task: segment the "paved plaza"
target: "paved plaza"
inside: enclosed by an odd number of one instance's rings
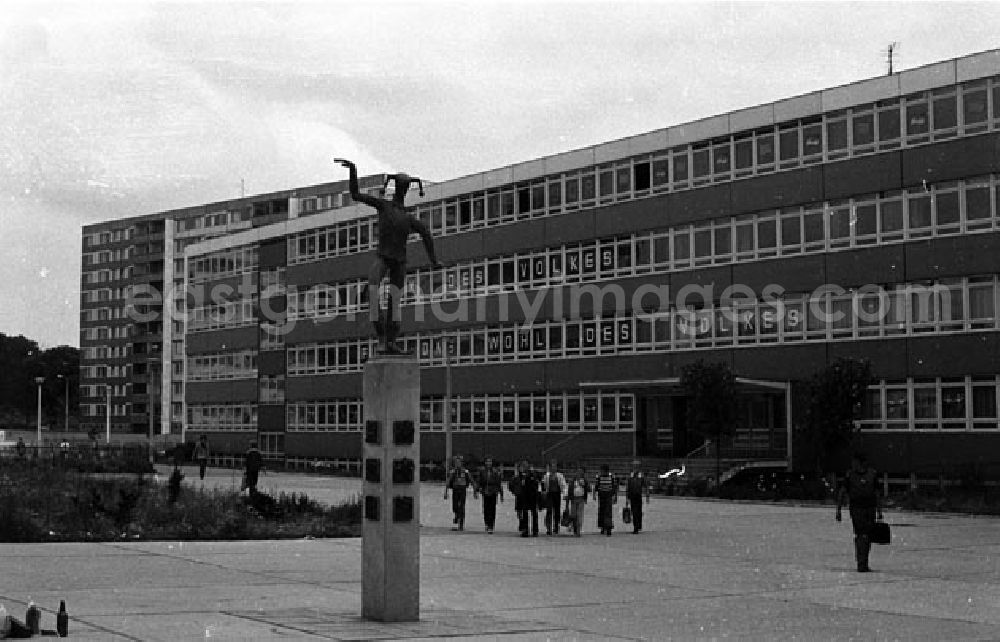
[[[43,610],[42,628],[53,629],[59,600],[65,598],[71,615],[70,640],[363,640],[396,639],[565,640],[770,639],[1000,639],[1000,520],[886,511],[895,538],[891,546],[874,548],[871,575],[855,573],[849,522],[835,523],[833,507],[730,503],[654,497],[647,509],[647,531],[637,536],[619,526],[612,538],[597,534],[592,506],[584,537],[517,537],[512,500],[500,505],[496,534],[484,533],[478,502],[470,502],[466,532],[452,532],[449,508],[439,483],[422,485],[421,622],[385,624],[361,621],[361,539],[178,543],[22,544],[0,545],[0,603],[21,617],[30,596]],[[263,490],[303,491],[321,501],[335,501],[359,492],[360,480],[273,473],[261,478]],[[237,483],[231,471],[211,470],[207,487]],[[197,480],[197,472],[188,468],[188,480]]]

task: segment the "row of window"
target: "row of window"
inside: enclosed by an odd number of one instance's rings
[[[129,334],[129,327],[124,325],[113,327],[106,326],[83,328],[81,330],[81,338],[84,340],[99,340],[122,339],[128,338]]]
[[[107,288],[87,290],[83,291],[81,295],[82,303],[104,302],[108,301],[129,298],[131,286],[124,288]]]
[[[131,279],[133,271],[133,266],[127,266],[123,268],[105,269],[83,272],[82,281],[84,285],[88,285],[104,283],[126,279]]]
[[[915,94],[731,135],[636,157],[419,206],[418,214],[435,235],[454,234],[468,230],[638,198],[814,164],[962,136],[976,135],[1000,127],[1000,77]],[[288,239],[288,260],[291,265],[374,248],[373,216],[333,227],[299,233]]]
[[[122,306],[110,307],[85,309],[81,311],[81,321],[88,322],[116,320],[129,318],[126,307]]]
[[[640,311],[615,317],[541,321],[413,334],[400,339],[405,349],[418,355],[423,365],[443,366],[447,349],[454,363],[467,364],[634,353],[646,351],[669,351],[815,341],[848,340],[1000,329],[997,302],[1000,298],[998,275],[983,275],[920,283],[900,284],[885,288],[874,287],[848,291],[827,289],[809,294],[787,294],[781,299],[737,300],[731,305],[716,305],[697,310],[677,310],[647,314]],[[287,348],[287,373],[293,376],[359,371],[375,343],[368,338],[297,346]]]
[[[252,350],[244,350],[239,352],[204,354],[187,357],[187,380],[192,381],[204,381],[255,378],[257,374],[257,352]]]
[[[188,404],[188,429],[199,430],[247,431],[257,431],[257,403],[230,403],[228,404]]]
[[[81,348],[80,355],[82,360],[106,359],[111,358],[124,358],[129,356],[129,351],[128,346],[121,345],[119,346],[94,346]]]
[[[919,188],[718,219],[651,232],[647,232],[462,263],[442,269],[418,269],[408,275],[404,304],[419,304],[454,297],[674,271],[737,262],[815,253],[939,236],[1000,229],[1000,179],[993,175]],[[321,285],[288,292],[288,318],[296,319],[355,313],[366,308],[364,279]]]
[[[1000,426],[998,411],[1000,407],[1000,376],[976,377],[967,376],[963,378],[908,379],[903,382],[881,382],[869,388],[859,425],[864,429],[875,430],[997,430]]]
[[[84,236],[84,242],[87,247],[99,245],[106,245],[110,243],[123,241],[131,239],[135,231],[133,227],[127,228],[93,233]]]
[[[253,325],[257,323],[257,297],[253,298],[212,304],[191,309],[189,313],[189,319],[187,331],[190,333]]]
[[[628,431],[634,430],[634,395],[627,393],[600,390],[592,392],[557,392],[526,394],[460,396],[452,400],[451,417],[452,429],[462,431],[572,431],[583,430]],[[363,424],[363,402],[359,400],[311,401],[290,403],[287,407],[287,429],[291,432],[324,431],[360,431]],[[420,429],[428,431],[444,431],[444,398],[422,398],[420,405]]]
[[[258,266],[259,254],[258,247],[254,245],[229,248],[194,258],[188,259],[188,277],[191,282],[197,282],[212,279],[217,279],[252,271]]]
[[[108,406],[102,403],[100,404],[79,404],[84,417],[104,417],[108,416]],[[111,416],[118,417],[127,416],[128,412],[128,404],[110,404]]]
[[[103,263],[110,263],[113,261],[126,261],[132,258],[132,247],[131,245],[110,250],[103,250],[99,252],[84,252],[83,257],[83,266],[86,267]]]
[[[246,207],[241,210],[228,210],[210,213],[203,216],[195,216],[177,220],[174,221],[174,227],[176,232],[181,232],[222,227],[229,225],[251,220],[253,215],[252,208]]]

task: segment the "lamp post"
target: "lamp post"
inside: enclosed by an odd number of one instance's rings
[[[65,375],[59,374],[56,378],[65,380],[65,391],[64,395],[65,401],[65,424],[64,428],[65,432],[69,433],[69,377]]]
[[[37,385],[37,426],[36,447],[40,448],[41,444],[41,431],[42,419],[41,415],[42,411],[42,385],[45,381],[45,377],[35,377],[34,381]]]

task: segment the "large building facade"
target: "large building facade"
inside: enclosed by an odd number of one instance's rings
[[[85,226],[83,230],[82,257],[80,339],[81,352],[80,403],[82,429],[103,432],[110,427],[113,434],[180,435],[183,425],[184,369],[183,339],[185,331],[186,310],[184,250],[187,246],[209,239],[342,207],[350,203],[346,180],[283,192],[243,198]],[[363,190],[374,191],[382,185],[382,175],[362,178]],[[301,198],[311,199],[309,209],[298,209]]]
[[[614,455],[685,456],[706,439],[687,422],[686,400],[677,383],[681,367],[697,360],[726,363],[738,378],[737,427],[723,448],[735,455],[799,463],[793,428],[804,414],[793,388],[839,357],[869,358],[879,382],[870,388],[861,425],[864,441],[881,470],[945,475],[973,465],[1000,470],[1000,327],[997,316],[1000,245],[1000,52],[992,51],[817,92],[437,184],[407,201],[434,234],[444,269],[431,269],[418,245],[413,246],[402,318],[407,345],[422,361],[421,441],[425,460],[443,459],[446,424],[451,424],[455,451],[507,461],[553,455],[565,460]],[[183,248],[186,301],[185,322],[171,338],[172,376],[184,398],[171,409],[189,440],[207,433],[217,452],[241,452],[255,438],[271,458],[295,464],[318,460],[355,460],[361,456],[361,369],[373,345],[363,290],[376,243],[373,210],[351,205],[206,239]],[[296,194],[288,203],[298,212],[317,208],[314,194]]]

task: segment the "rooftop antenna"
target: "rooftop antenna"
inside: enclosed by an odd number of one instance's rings
[[[240,181],[241,193],[241,198],[245,198],[245,179],[241,177]]]
[[[899,42],[893,42],[888,45],[887,50],[888,75],[891,76],[893,73],[893,62],[894,54],[899,45]]]

